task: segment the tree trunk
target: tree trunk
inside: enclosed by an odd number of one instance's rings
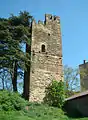
[[[2,88],[4,91],[4,71],[3,69],[2,81]]]
[[[16,92],[17,90],[17,61],[15,61],[13,67],[13,74],[12,79],[13,91]]]
[[[5,70],[3,68],[2,80],[2,88],[4,91],[4,82]]]
[[[4,91],[4,78],[2,78],[2,88]]]
[[[23,97],[27,100],[29,100],[29,96],[30,86],[30,63],[29,61],[29,65],[26,66],[26,70],[27,69],[24,73],[24,80],[23,93]],[[30,54],[31,56],[31,48],[27,43],[26,45],[26,52]]]

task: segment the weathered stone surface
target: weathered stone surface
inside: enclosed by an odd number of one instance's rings
[[[88,62],[85,63],[84,61],[84,63],[79,65],[80,73],[80,84],[81,92],[86,91],[84,90],[88,90],[88,71],[87,73],[88,69]]]
[[[38,24],[33,21],[32,26],[32,35],[31,52],[31,63],[30,80],[30,96],[29,100],[32,101],[37,101],[41,102],[43,99],[45,95],[45,89],[48,84],[53,80],[58,80],[58,81],[62,79],[62,44],[61,40],[60,23],[60,18],[55,16],[55,17],[51,15],[46,14],[45,16],[45,20],[44,24],[40,21],[39,20]]]

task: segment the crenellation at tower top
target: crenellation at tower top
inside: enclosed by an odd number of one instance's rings
[[[58,22],[56,23],[60,24],[60,17],[59,16],[55,16],[54,14],[54,16],[51,14],[45,14],[45,20],[44,21],[38,20],[38,24],[34,19],[33,22],[34,24],[39,25],[44,25],[44,27],[47,23],[48,22]]]
[[[45,21],[58,21],[59,22],[60,21],[60,17],[59,16],[55,16],[54,14],[54,16],[50,14],[45,14]]]

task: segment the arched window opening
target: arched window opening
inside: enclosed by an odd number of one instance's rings
[[[44,51],[45,53],[45,45],[42,45],[41,49],[43,53]]]

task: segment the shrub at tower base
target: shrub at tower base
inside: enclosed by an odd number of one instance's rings
[[[44,100],[45,103],[51,106],[57,107],[61,108],[63,106],[65,98],[64,84],[64,82],[60,81],[60,82],[53,80],[55,81],[52,81],[46,89],[45,92],[46,94]]]

